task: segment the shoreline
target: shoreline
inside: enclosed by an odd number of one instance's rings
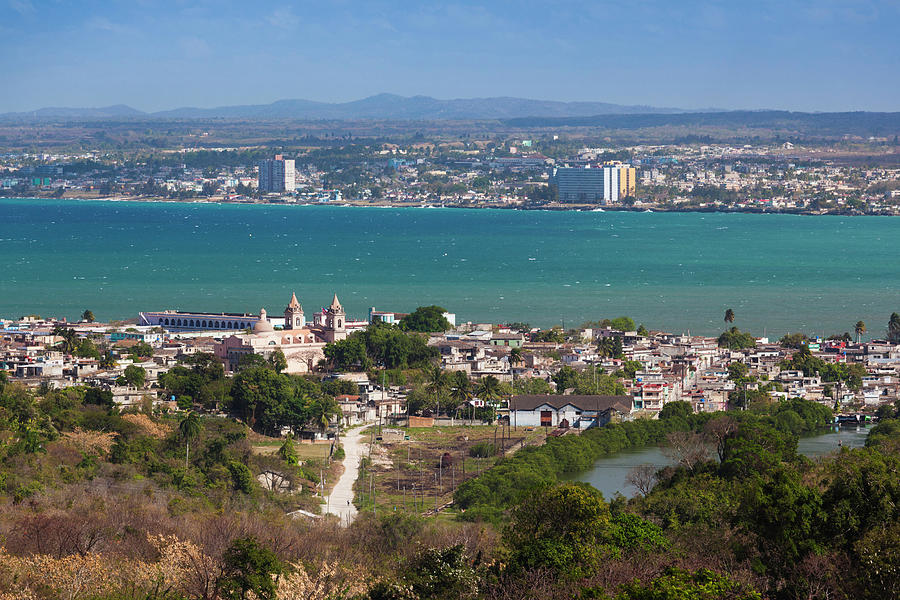
[[[21,197],[17,196],[0,196],[0,200],[42,200],[151,203],[156,204],[202,204],[247,206],[251,205],[308,207],[313,206],[333,207],[399,209],[419,208],[430,209],[458,209],[563,212],[603,212],[735,214],[817,216],[868,217],[891,217],[900,216],[900,209],[894,212],[867,213],[853,210],[839,211],[812,211],[800,209],[787,209],[767,210],[762,208],[690,207],[683,208],[667,206],[649,205],[639,206],[578,204],[574,205],[548,204],[544,205],[524,204],[451,203],[399,202],[374,203],[366,201],[355,200],[336,202],[316,202],[312,203],[290,202],[239,201],[200,199],[174,199],[152,196],[106,197],[68,196],[61,197],[43,196]]]

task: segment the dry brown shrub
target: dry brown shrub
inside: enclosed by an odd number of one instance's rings
[[[9,554],[0,547],[0,569],[12,575],[17,584],[16,592],[20,594],[29,594],[49,598],[59,598],[65,600],[76,600],[108,595],[128,584],[122,578],[123,574],[133,575],[138,572],[137,565],[121,563],[114,565],[99,554],[73,555],[57,558],[47,555],[35,555],[22,557]],[[14,590],[5,590],[8,594]]]
[[[96,454],[102,457],[106,457],[113,445],[117,434],[112,432],[86,431],[76,427],[73,431],[63,433],[61,437],[69,445],[85,455]]]
[[[161,439],[167,436],[171,430],[169,426],[155,422],[148,415],[141,413],[129,413],[122,415],[122,419],[135,425],[139,428],[146,434],[157,439]]]
[[[277,595],[278,600],[295,600],[301,598],[309,600],[328,600],[333,598],[356,597],[366,593],[369,587],[368,581],[369,577],[359,572],[352,573],[339,567],[336,563],[327,563],[323,562],[316,571],[314,576],[310,576],[301,564],[288,563],[293,570],[278,580]]]

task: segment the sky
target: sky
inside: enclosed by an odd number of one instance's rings
[[[108,0],[0,0],[0,112],[25,111],[48,106],[93,107],[123,103],[148,112],[186,106],[211,107],[238,104],[261,104],[291,97],[340,103],[380,93],[455,98],[506,96],[568,101],[594,101],[682,108],[777,109],[812,111],[900,111],[900,0],[720,1],[669,0],[591,1],[515,0],[427,2],[323,0],[290,2]]]

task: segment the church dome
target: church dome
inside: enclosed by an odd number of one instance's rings
[[[265,309],[261,309],[259,317],[259,321],[254,324],[253,331],[254,334],[273,332],[274,328],[272,324],[268,321],[267,316]]]

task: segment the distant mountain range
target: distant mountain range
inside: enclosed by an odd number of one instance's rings
[[[49,107],[27,112],[0,114],[0,118],[31,119],[78,118],[128,118],[201,119],[221,118],[238,119],[279,119],[342,120],[357,119],[426,120],[510,119],[528,117],[587,117],[599,115],[676,114],[698,111],[637,105],[622,105],[600,102],[562,102],[503,97],[441,100],[425,96],[406,97],[390,94],[380,94],[359,100],[342,103],[328,103],[298,99],[277,101],[269,104],[226,106],[211,108],[186,107],[163,111],[148,113],[123,105],[94,108]]]

